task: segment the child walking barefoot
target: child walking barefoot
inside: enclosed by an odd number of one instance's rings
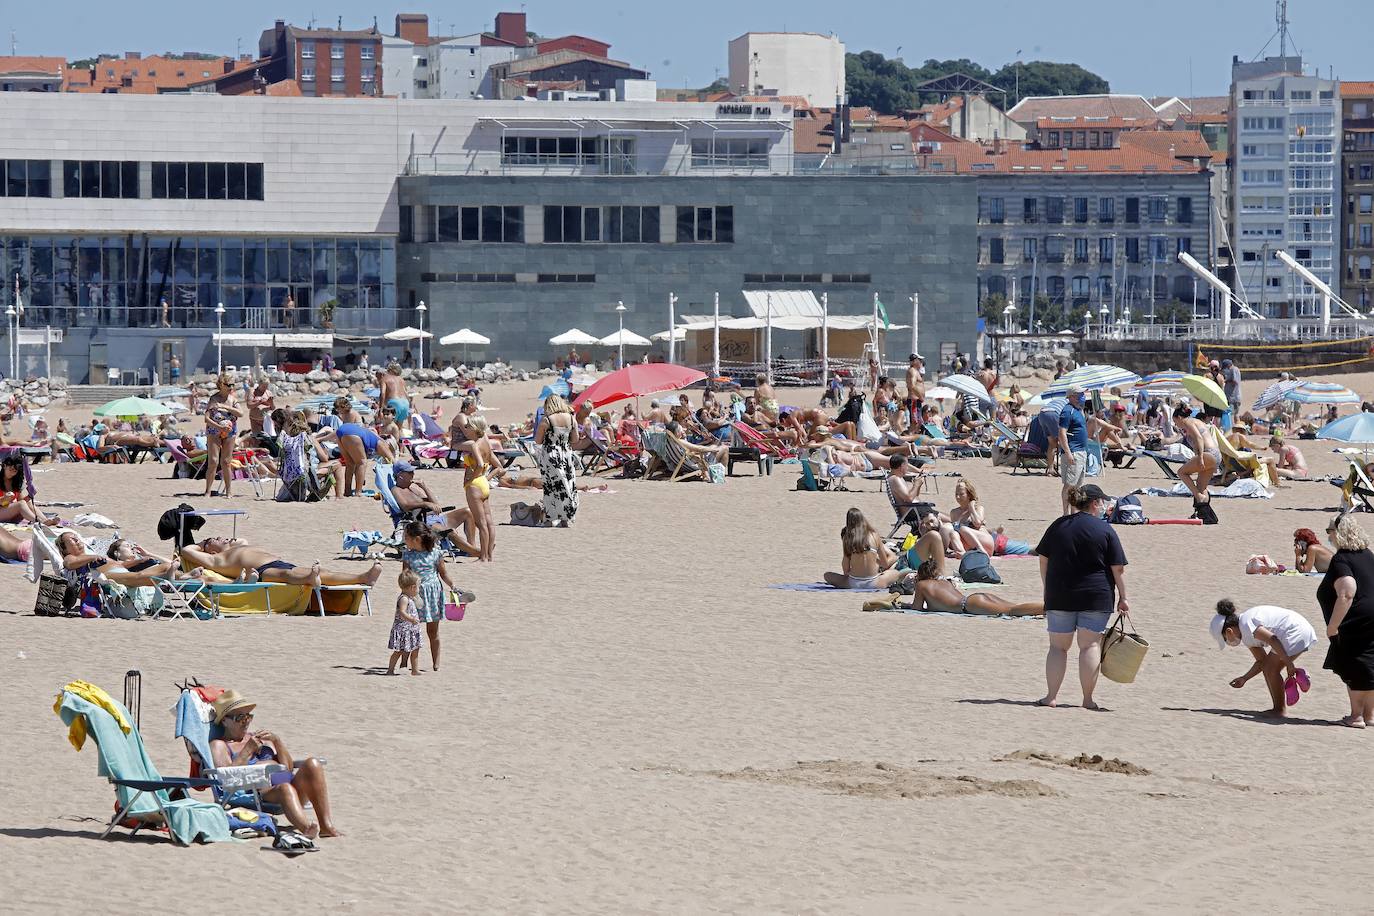
[[[418,657],[421,635],[415,600],[419,594],[420,578],[410,567],[404,567],[397,579],[401,592],[397,600],[396,612],[387,647],[393,650],[388,667],[388,675],[395,675],[398,662],[409,663],[412,675],[417,677],[421,673],[418,667]]]
[[[402,552],[402,560],[406,567],[414,571],[419,577],[418,597],[416,603],[416,615],[424,623],[431,652],[433,671],[439,671],[441,647],[439,629],[444,618],[445,588],[458,593],[458,603],[470,603],[476,599],[472,593],[458,590],[450,578],[443,551],[437,544],[437,537],[429,526],[419,521],[411,521],[406,525],[403,535],[405,548]]]

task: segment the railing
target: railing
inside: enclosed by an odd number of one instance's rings
[[[1374,319],[1332,318],[1327,334],[1322,334],[1320,318],[1306,316],[1286,319],[1232,319],[1224,330],[1223,320],[1209,318],[1179,323],[1152,323],[1110,324],[1106,328],[1095,322],[1089,326],[1086,336],[1090,340],[1194,340],[1198,341],[1245,340],[1280,343],[1290,342],[1336,341],[1374,335]]]
[[[220,323],[213,306],[171,306],[164,312],[159,306],[133,307],[120,305],[98,306],[30,306],[25,308],[21,323],[23,329],[44,328],[143,328],[165,330],[241,330],[271,332],[384,332],[405,324],[416,324],[414,310],[393,308],[324,308],[298,307],[290,310],[279,307],[227,307]]]
[[[727,177],[750,176],[849,177],[881,175],[916,176],[954,174],[956,164],[952,158],[935,155],[877,155],[787,154],[771,153],[764,157],[718,157],[712,161],[704,161],[684,147],[676,150],[658,165],[646,165],[646,157],[639,156],[616,162],[600,156],[574,157],[523,155],[513,162],[494,150],[454,154],[412,154],[406,168],[406,175],[620,177],[647,176],[710,176]]]

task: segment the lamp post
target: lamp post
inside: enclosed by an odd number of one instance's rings
[[[668,324],[669,336],[668,340],[669,346],[668,363],[673,364],[676,362],[675,357],[676,353],[675,342],[675,305],[679,298],[674,293],[670,292],[669,297],[669,326]]]
[[[1105,302],[1100,308],[1099,312],[1103,336],[1106,336],[1108,320],[1110,311]]]
[[[624,346],[623,339],[623,315],[627,310],[622,301],[618,301],[616,309],[619,322],[618,345],[618,368],[624,368],[623,350]]]
[[[6,309],[7,325],[7,329],[10,333],[9,362],[9,374],[12,379],[15,374],[15,369],[17,346],[17,323],[16,319],[17,313],[12,304]]]
[[[216,304],[215,312],[217,323],[217,340],[218,344],[217,369],[217,374],[223,373],[223,317],[226,311],[222,301]]]
[[[423,359],[424,353],[424,319],[427,307],[424,301],[420,300],[416,308],[417,312],[417,318],[421,335],[418,340],[419,356],[418,367],[423,369],[425,364]]]

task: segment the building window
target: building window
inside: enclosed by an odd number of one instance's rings
[[[1005,206],[1004,199],[1000,197],[988,198],[989,219],[991,223],[998,224],[1004,223],[1005,219]]]
[[[506,136],[503,142],[502,165],[552,165],[569,166],[593,164],[600,164],[605,161],[606,153],[605,138],[587,137],[582,138],[570,137],[553,138],[546,137]]]
[[[1037,222],[1037,198],[1023,198],[1023,223],[1032,224]]]
[[[1177,248],[1176,253],[1179,254],[1191,253],[1191,237],[1184,236],[1177,239]]]
[[[1074,301],[1078,304],[1087,301],[1091,292],[1091,281],[1089,277],[1083,276],[1074,276],[1071,282],[1071,294]]]
[[[333,66],[331,72],[331,83],[343,83],[345,78],[345,70],[343,66]]]
[[[302,59],[315,59],[315,45],[313,41],[303,41],[299,43],[300,49],[300,55]]]
[[[72,198],[139,198],[138,163],[114,161],[68,161],[63,162],[64,196]]]
[[[1374,247],[1374,224],[1364,223],[1359,226],[1358,234],[1359,247],[1366,248]]]
[[[1077,223],[1087,223],[1089,219],[1089,198],[1085,197],[1078,197],[1074,199],[1074,221]]]
[[[524,215],[522,206],[489,206],[439,206],[434,208],[435,218],[433,237],[436,242],[445,243],[459,242],[524,243]]]
[[[1191,224],[1193,221],[1193,200],[1189,197],[1180,197],[1177,201],[1177,222],[1181,224]]]
[[[1037,246],[1037,239],[1032,237],[1023,239],[1023,262],[1032,262],[1036,261],[1038,257]]]
[[[360,55],[362,60],[375,60],[375,47],[370,44],[363,44],[360,49]]]
[[[301,80],[304,82],[313,82],[315,79],[315,70],[313,66],[309,66],[307,67],[303,67],[301,71]]]
[[[1054,263],[1062,263],[1064,259],[1065,247],[1065,238],[1062,236],[1048,236],[1045,240],[1045,246],[1044,257],[1047,262]]]
[[[1114,223],[1115,219],[1115,198],[1109,197],[1099,198],[1099,212],[1098,221],[1101,223]]]
[[[1374,278],[1374,272],[1371,271],[1371,264],[1372,260],[1370,256],[1366,255],[1360,257],[1358,261],[1358,279],[1367,281]]]
[[[1140,263],[1140,239],[1133,237],[1129,237],[1125,239],[1126,259],[1128,263]]]
[[[596,274],[548,274],[542,273],[537,275],[537,283],[596,283]]]
[[[996,264],[1003,264],[1005,260],[1005,240],[1000,237],[994,237],[989,240],[989,263]]]
[[[46,160],[15,160],[0,160],[0,177],[5,178],[0,183],[0,195],[11,197],[32,197],[47,198],[51,197],[50,162]]]
[[[677,206],[676,211],[676,240],[680,243],[702,242],[733,243],[733,206],[700,207],[690,206]]]
[[[1367,181],[1374,180],[1374,163],[1358,163],[1358,179],[1362,181]]]
[[[342,60],[344,57],[344,44],[336,43],[331,44],[330,55],[332,60]]]
[[[659,206],[606,206],[606,241],[612,243],[657,243],[661,241]]]
[[[364,84],[370,84],[375,82],[375,67],[371,65],[366,65],[361,70],[361,82]]]
[[[1063,302],[1065,291],[1065,282],[1064,277],[1052,276],[1047,278],[1046,283],[1047,293],[1052,302]]]
[[[1360,194],[1358,198],[1358,212],[1361,214],[1369,214],[1374,211],[1374,195],[1366,194]]]
[[[1089,260],[1089,239],[1084,237],[1074,238],[1074,259],[1075,263],[1087,263]]]
[[[1055,197],[1046,198],[1046,222],[1052,224],[1062,224],[1064,217],[1064,202],[1063,198]]]
[[[1140,221],[1140,199],[1137,197],[1126,197],[1126,208],[1125,221],[1129,224],[1138,224]]]
[[[1111,237],[1101,237],[1099,240],[1099,252],[1098,257],[1100,263],[1114,264],[1115,256],[1115,238]]]
[[[547,205],[543,207],[544,217],[544,243],[564,243],[597,242],[601,241],[601,212],[599,207],[565,206],[551,206]]]
[[[152,167],[152,197],[156,199],[231,200],[264,200],[263,163],[153,162]]]
[[[723,168],[727,169],[746,168],[767,168],[769,164],[768,141],[762,138],[731,138],[727,139],[692,139],[691,144],[692,168]]]
[[[1149,200],[1149,218],[1151,222],[1163,222],[1167,220],[1168,205],[1168,201],[1167,197],[1161,196],[1152,196]]]
[[[1157,263],[1166,261],[1169,257],[1168,248],[1168,238],[1165,236],[1151,236],[1149,239],[1149,252],[1151,260]]]

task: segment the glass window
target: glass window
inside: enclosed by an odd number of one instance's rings
[[[245,163],[227,163],[226,168],[226,189],[228,199],[237,200],[248,199],[245,175]]]
[[[1099,199],[1099,214],[1098,218],[1099,222],[1108,223],[1114,222],[1115,216],[1115,199],[1111,197],[1103,197]]]
[[[167,197],[174,199],[185,199],[187,195],[187,174],[186,163],[167,163]]]
[[[1053,224],[1063,223],[1064,215],[1064,202],[1063,198],[1054,197],[1046,198],[1046,222]]]
[[[344,45],[340,43],[331,43],[331,59],[336,60],[342,60],[344,57]]]
[[[206,163],[199,162],[186,163],[187,177],[187,199],[202,200],[206,198]]]
[[[461,241],[479,241],[481,237],[481,212],[479,207],[461,207]]]
[[[1177,221],[1181,224],[1191,224],[1193,220],[1193,201],[1191,197],[1180,197],[1177,201]]]
[[[226,178],[226,166],[233,168],[233,164],[219,163],[206,163],[207,182],[206,193],[207,199],[219,200],[227,199]]]
[[[1005,206],[1004,199],[1000,197],[994,197],[989,199],[989,218],[992,223],[1003,223],[1005,220]]]
[[[989,240],[989,262],[995,264],[1003,264],[1005,259],[1004,252],[1005,240],[1000,237],[994,237]]]
[[[337,251],[336,258],[336,282],[340,287],[356,285],[358,281],[358,271],[357,267],[358,255],[358,241],[350,239],[337,239],[336,244]]]
[[[264,167],[262,163],[245,163],[246,199],[259,201],[264,200]]]
[[[313,59],[315,56],[315,45],[313,41],[301,41],[299,44],[301,57],[305,59]]]
[[[1023,198],[1023,223],[1037,223],[1037,198]]]
[[[27,160],[9,160],[5,163],[7,178],[5,192],[9,197],[26,197],[28,188],[28,173]]]
[[[717,243],[726,244],[733,244],[734,240],[733,229],[733,206],[718,206],[714,208],[715,220],[715,239]]]
[[[1126,197],[1126,212],[1125,219],[1127,223],[1138,223],[1140,220],[1140,199],[1137,197]]]
[[[1086,223],[1089,218],[1089,198],[1085,197],[1078,197],[1074,199],[1074,221],[1080,223]]]
[[[290,246],[290,282],[297,284],[308,284],[312,281],[313,269],[313,252],[311,243],[307,241],[291,241]]]
[[[485,206],[481,208],[482,228],[482,242],[502,242],[502,208],[498,206]]]
[[[447,206],[436,206],[437,229],[435,235],[435,240],[442,243],[449,242],[457,242],[461,240],[459,225],[459,208]]]
[[[332,239],[317,239],[314,244],[313,265],[313,279],[315,287],[333,286],[335,277],[335,256],[334,243]]]

